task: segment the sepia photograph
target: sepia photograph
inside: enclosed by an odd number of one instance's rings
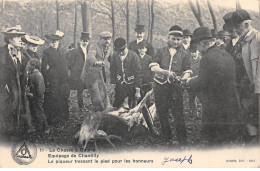
[[[0,139],[0,168],[260,168],[260,139],[259,135],[260,111],[260,0],[0,0]]]

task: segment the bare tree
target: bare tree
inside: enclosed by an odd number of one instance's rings
[[[130,38],[129,34],[129,30],[130,32],[129,27],[129,0],[126,0],[126,29],[127,27],[126,31],[126,35],[127,39],[126,37],[127,41],[127,45],[129,42],[129,36]]]
[[[140,5],[139,0],[136,0],[136,5],[137,13],[136,18],[137,16],[136,23],[140,23]]]
[[[218,28],[215,13],[214,15],[214,11],[211,4],[209,0],[207,0],[207,4],[212,18],[214,28],[214,32],[217,33],[218,32]]]
[[[147,41],[151,40],[150,39],[150,35],[151,25],[151,15],[150,4],[150,0],[148,0],[148,4],[147,2],[148,6],[148,30]]]
[[[199,1],[197,0],[196,1],[197,7],[197,11],[194,5],[191,1],[192,0],[188,0],[189,5],[192,11],[200,26],[203,26],[203,23],[201,17],[201,13]]]
[[[110,1],[111,5],[111,15],[112,29],[112,39],[114,43],[115,35],[115,20],[114,9],[114,5],[113,0]]]
[[[154,15],[155,17],[154,10],[154,0],[152,0],[151,5],[151,20],[150,35],[150,43],[152,44],[153,39],[153,35],[154,21]]]
[[[56,0],[56,11],[57,21],[56,19],[57,25],[57,30],[59,30],[59,6],[60,4],[58,0]]]
[[[77,12],[78,14],[77,5],[78,5],[77,0],[75,0],[75,14],[74,27],[74,47],[73,48],[77,47],[76,46],[76,40],[77,26]]]
[[[240,1],[238,0],[236,0],[236,10],[242,9],[241,8]]]

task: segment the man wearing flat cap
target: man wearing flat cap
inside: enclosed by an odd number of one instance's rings
[[[246,125],[249,135],[253,137],[255,136],[259,136],[259,113],[260,75],[260,35],[259,31],[253,28],[251,18],[248,12],[243,9],[235,11],[232,15],[232,20],[234,27],[236,31],[240,37],[239,42],[241,42],[240,46],[236,48],[233,56],[236,63],[237,71],[236,69],[237,74],[237,78],[238,90],[240,98],[245,114]]]
[[[58,30],[56,32],[45,36],[46,40],[49,45],[49,47],[43,51],[42,66],[41,68],[45,83],[46,88],[44,105],[45,113],[50,124],[61,121],[64,122],[69,116],[69,112],[68,99],[69,95],[68,78],[68,72],[66,64],[66,58],[62,51],[58,48],[59,46],[60,40],[64,37],[64,33]]]
[[[146,42],[147,46],[147,55],[153,56],[154,54],[154,49],[152,45],[148,42],[145,40],[144,40],[145,32],[145,25],[140,24],[136,24],[135,33],[136,31],[136,37],[137,39],[132,41],[132,42],[129,43],[128,48],[129,49],[133,51],[137,54],[138,54],[138,44],[144,41],[144,42]]]
[[[154,81],[155,81],[154,91],[156,108],[158,113],[161,125],[163,137],[165,139],[166,143],[170,145],[172,143],[172,132],[170,126],[169,117],[170,109],[176,123],[177,139],[181,144],[186,144],[187,142],[186,130],[183,112],[183,91],[180,82],[190,76],[191,72],[190,67],[190,56],[188,52],[183,48],[183,32],[181,27],[175,25],[170,28],[168,35],[168,44],[166,47],[160,48],[154,56],[153,62],[150,65],[151,70],[155,73]]]
[[[111,62],[110,72],[111,76],[111,87],[114,88],[115,92],[115,96],[114,107],[121,107],[126,98],[128,98],[128,105],[123,106],[133,108],[135,104],[135,101],[137,101],[141,98],[140,89],[142,80],[141,75],[141,67],[140,58],[136,53],[131,50],[128,49],[127,46],[126,40],[123,38],[117,38],[114,43],[114,47],[116,52],[113,56]]]
[[[232,58],[229,53],[215,44],[213,37],[209,28],[203,26],[198,28],[194,32],[192,41],[196,43],[198,49],[202,55],[199,72],[197,77],[187,79],[187,85],[192,89],[197,92],[202,94],[203,98],[202,103],[203,108],[202,121],[202,126],[201,135],[204,143],[208,145],[217,145],[230,142],[237,139],[239,130],[239,124],[238,119],[240,108],[239,110],[240,105],[239,104],[236,86],[235,67],[234,62]]]
[[[70,75],[70,89],[73,90],[77,90],[77,94],[78,104],[80,110],[83,110],[84,106],[83,101],[83,96],[84,84],[82,80],[80,78],[83,68],[85,62],[87,57],[87,49],[89,42],[90,39],[89,34],[88,32],[83,32],[81,33],[80,42],[80,46],[76,49],[74,49],[68,52],[67,56],[68,58],[67,64]]]
[[[4,38],[6,45],[0,48],[0,109],[1,107],[0,114],[0,132],[1,140],[6,140],[6,138],[10,136],[14,133],[15,129],[19,127],[20,116],[21,112],[21,105],[22,101],[21,96],[20,71],[19,67],[20,67],[22,55],[20,50],[22,41],[21,42],[21,37],[26,34],[20,31],[22,27],[16,26],[17,27],[7,28],[5,32],[1,32],[4,34]]]
[[[94,111],[100,111],[104,110],[105,106],[105,98],[100,96],[105,93],[101,93],[102,89],[101,91],[100,87],[103,87],[98,84],[102,84],[103,80],[106,83],[107,73],[109,70],[110,65],[109,61],[111,57],[112,53],[112,49],[111,44],[112,35],[109,31],[105,31],[100,33],[98,43],[96,44],[91,45],[87,54],[87,58],[84,64],[83,70],[81,75],[81,79],[87,87],[89,90],[93,105],[94,109]]]

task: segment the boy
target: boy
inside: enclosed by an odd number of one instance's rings
[[[32,93],[30,101],[30,107],[32,115],[37,124],[36,130],[40,132],[41,133],[43,132],[47,134],[50,132],[50,129],[48,125],[46,117],[43,110],[43,106],[45,89],[44,79],[42,75],[39,71],[41,65],[39,60],[35,58],[33,59],[31,59],[28,65],[29,73],[29,82],[30,92]]]

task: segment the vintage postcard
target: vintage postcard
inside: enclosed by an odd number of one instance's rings
[[[0,39],[0,168],[260,168],[259,122],[260,90],[260,0],[103,0],[1,0],[0,27],[1,32]]]

